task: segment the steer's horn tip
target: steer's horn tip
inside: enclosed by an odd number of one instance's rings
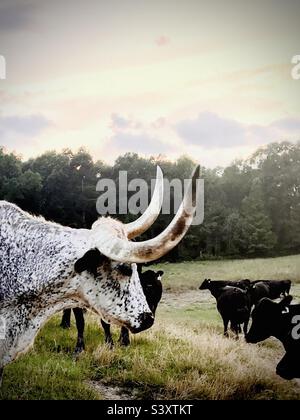
[[[200,174],[200,165],[198,164],[194,169],[192,176],[192,179],[196,179],[199,178]]]
[[[156,177],[159,178],[163,178],[163,173],[161,168],[158,164],[157,166],[156,171]]]
[[[194,170],[192,176],[192,203],[194,208],[196,206],[197,192],[197,180],[199,179],[200,175],[200,165],[197,165]]]

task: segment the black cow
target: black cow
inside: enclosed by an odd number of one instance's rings
[[[251,303],[251,305],[255,305],[262,299],[266,297],[271,298],[271,294],[270,287],[266,282],[260,281],[258,282],[252,283],[249,289],[248,288],[248,293],[250,297]]]
[[[300,318],[300,304],[294,305],[290,305],[293,296],[288,296],[283,298],[281,302],[276,303],[267,298],[262,299],[255,308],[252,313],[252,325],[246,337],[247,342],[252,343],[257,343],[273,336],[280,340],[284,346],[286,353],[277,366],[276,373],[285,379],[300,378],[300,330],[299,326]]]
[[[148,270],[143,273],[139,272],[142,287],[148,304],[151,311],[154,316],[159,302],[160,302],[162,295],[162,286],[161,279],[164,272],[160,271],[156,272],[152,270]],[[100,321],[105,332],[105,342],[111,346],[114,344],[112,338],[110,329],[110,325],[103,320]],[[128,329],[122,326],[119,340],[120,344],[126,346],[130,345],[129,333]]]
[[[77,330],[77,341],[74,353],[78,354],[85,350],[84,335],[85,324],[84,315],[84,310],[80,308],[73,308],[73,311],[75,318]],[[69,329],[71,325],[71,309],[67,309],[63,311],[63,313],[62,320],[60,326],[65,329]]]
[[[199,288],[201,290],[206,290],[204,289],[210,290],[209,286],[213,285],[214,288],[222,288],[228,286],[236,287],[241,289],[246,290],[251,286],[251,282],[249,279],[245,279],[236,281],[222,280],[217,280],[205,279]]]
[[[156,272],[152,270],[148,270],[141,274],[141,269],[139,266],[139,274],[142,287],[149,307],[153,315],[155,315],[158,304],[160,302],[162,295],[162,286],[161,279],[164,273],[163,271]],[[81,353],[85,349],[84,338],[84,319],[83,310],[79,308],[72,309],[76,320],[77,331],[78,331],[77,343],[75,349],[75,354]],[[103,320],[100,320],[105,333],[105,342],[111,346],[114,345],[110,329],[110,325]],[[129,332],[126,327],[121,327],[121,331],[119,339],[120,344],[126,346],[130,345]],[[64,311],[61,324],[61,328],[70,328],[71,308]]]
[[[265,296],[270,298],[271,299],[275,299],[279,298],[283,296],[289,295],[292,282],[290,281],[292,280],[257,280],[252,282],[253,286],[254,285],[263,283],[269,287],[269,296]]]
[[[210,290],[211,294],[216,298],[218,311],[222,317],[224,326],[224,336],[228,337],[228,328],[229,320],[231,328],[235,333],[237,339],[243,323],[243,331],[246,335],[250,318],[251,302],[247,291],[240,288],[230,286],[220,287],[220,283],[209,281],[206,279],[200,287],[201,291],[205,289]]]

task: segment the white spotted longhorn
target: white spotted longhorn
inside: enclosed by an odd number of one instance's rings
[[[65,227],[30,215],[20,209],[15,205],[4,201],[0,202],[0,317],[6,325],[5,334],[0,340],[0,372],[4,366],[29,349],[42,325],[55,313],[64,309],[77,307],[88,308],[109,322],[124,326],[134,333],[148,329],[153,323],[153,316],[149,308],[139,280],[136,263],[145,263],[158,259],[175,247],[184,236],[192,222],[196,206],[196,182],[199,175],[199,166],[195,170],[179,210],[170,225],[159,235],[153,239],[141,242],[130,241],[144,232],[153,224],[160,212],[163,199],[163,174],[158,166],[156,184],[149,207],[139,219],[129,224],[124,224],[109,217],[101,217],[94,224],[90,230]]]

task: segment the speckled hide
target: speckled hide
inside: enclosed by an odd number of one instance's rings
[[[94,241],[98,229],[101,236],[101,222],[94,230],[72,229],[34,217],[24,212],[14,205],[0,200],[0,316],[5,327],[5,336],[0,338],[0,369],[30,348],[33,344],[36,334],[49,317],[61,310],[74,307],[84,307],[89,308],[109,322],[127,327],[137,333],[146,315],[151,313],[143,293],[135,263],[127,266],[127,270],[117,262],[112,261],[102,255],[96,248]],[[118,224],[118,222],[107,218],[106,223]],[[122,236],[121,228],[119,235]]]

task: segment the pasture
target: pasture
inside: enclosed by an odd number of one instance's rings
[[[239,341],[223,338],[222,321],[215,307],[215,302],[208,291],[198,291],[199,284],[207,277],[214,279],[291,279],[294,284],[290,293],[300,302],[300,255],[266,259],[189,262],[174,264],[162,264],[154,266],[154,270],[161,269],[166,273],[163,279],[165,293],[158,309],[154,327],[148,331],[131,337],[132,345],[125,349],[116,344],[120,329],[113,327],[115,346],[111,351],[104,343],[104,335],[95,316],[89,314],[86,318],[86,351],[75,361],[73,354],[76,338],[74,317],[70,332],[59,328],[61,314],[55,316],[47,323],[38,336],[33,349],[6,368],[3,385],[0,394],[0,399],[133,399],[146,398],[163,399],[300,399],[300,387],[298,381],[286,381],[275,375],[275,368],[284,351],[278,341],[271,339],[257,345],[246,344],[241,336]]]

